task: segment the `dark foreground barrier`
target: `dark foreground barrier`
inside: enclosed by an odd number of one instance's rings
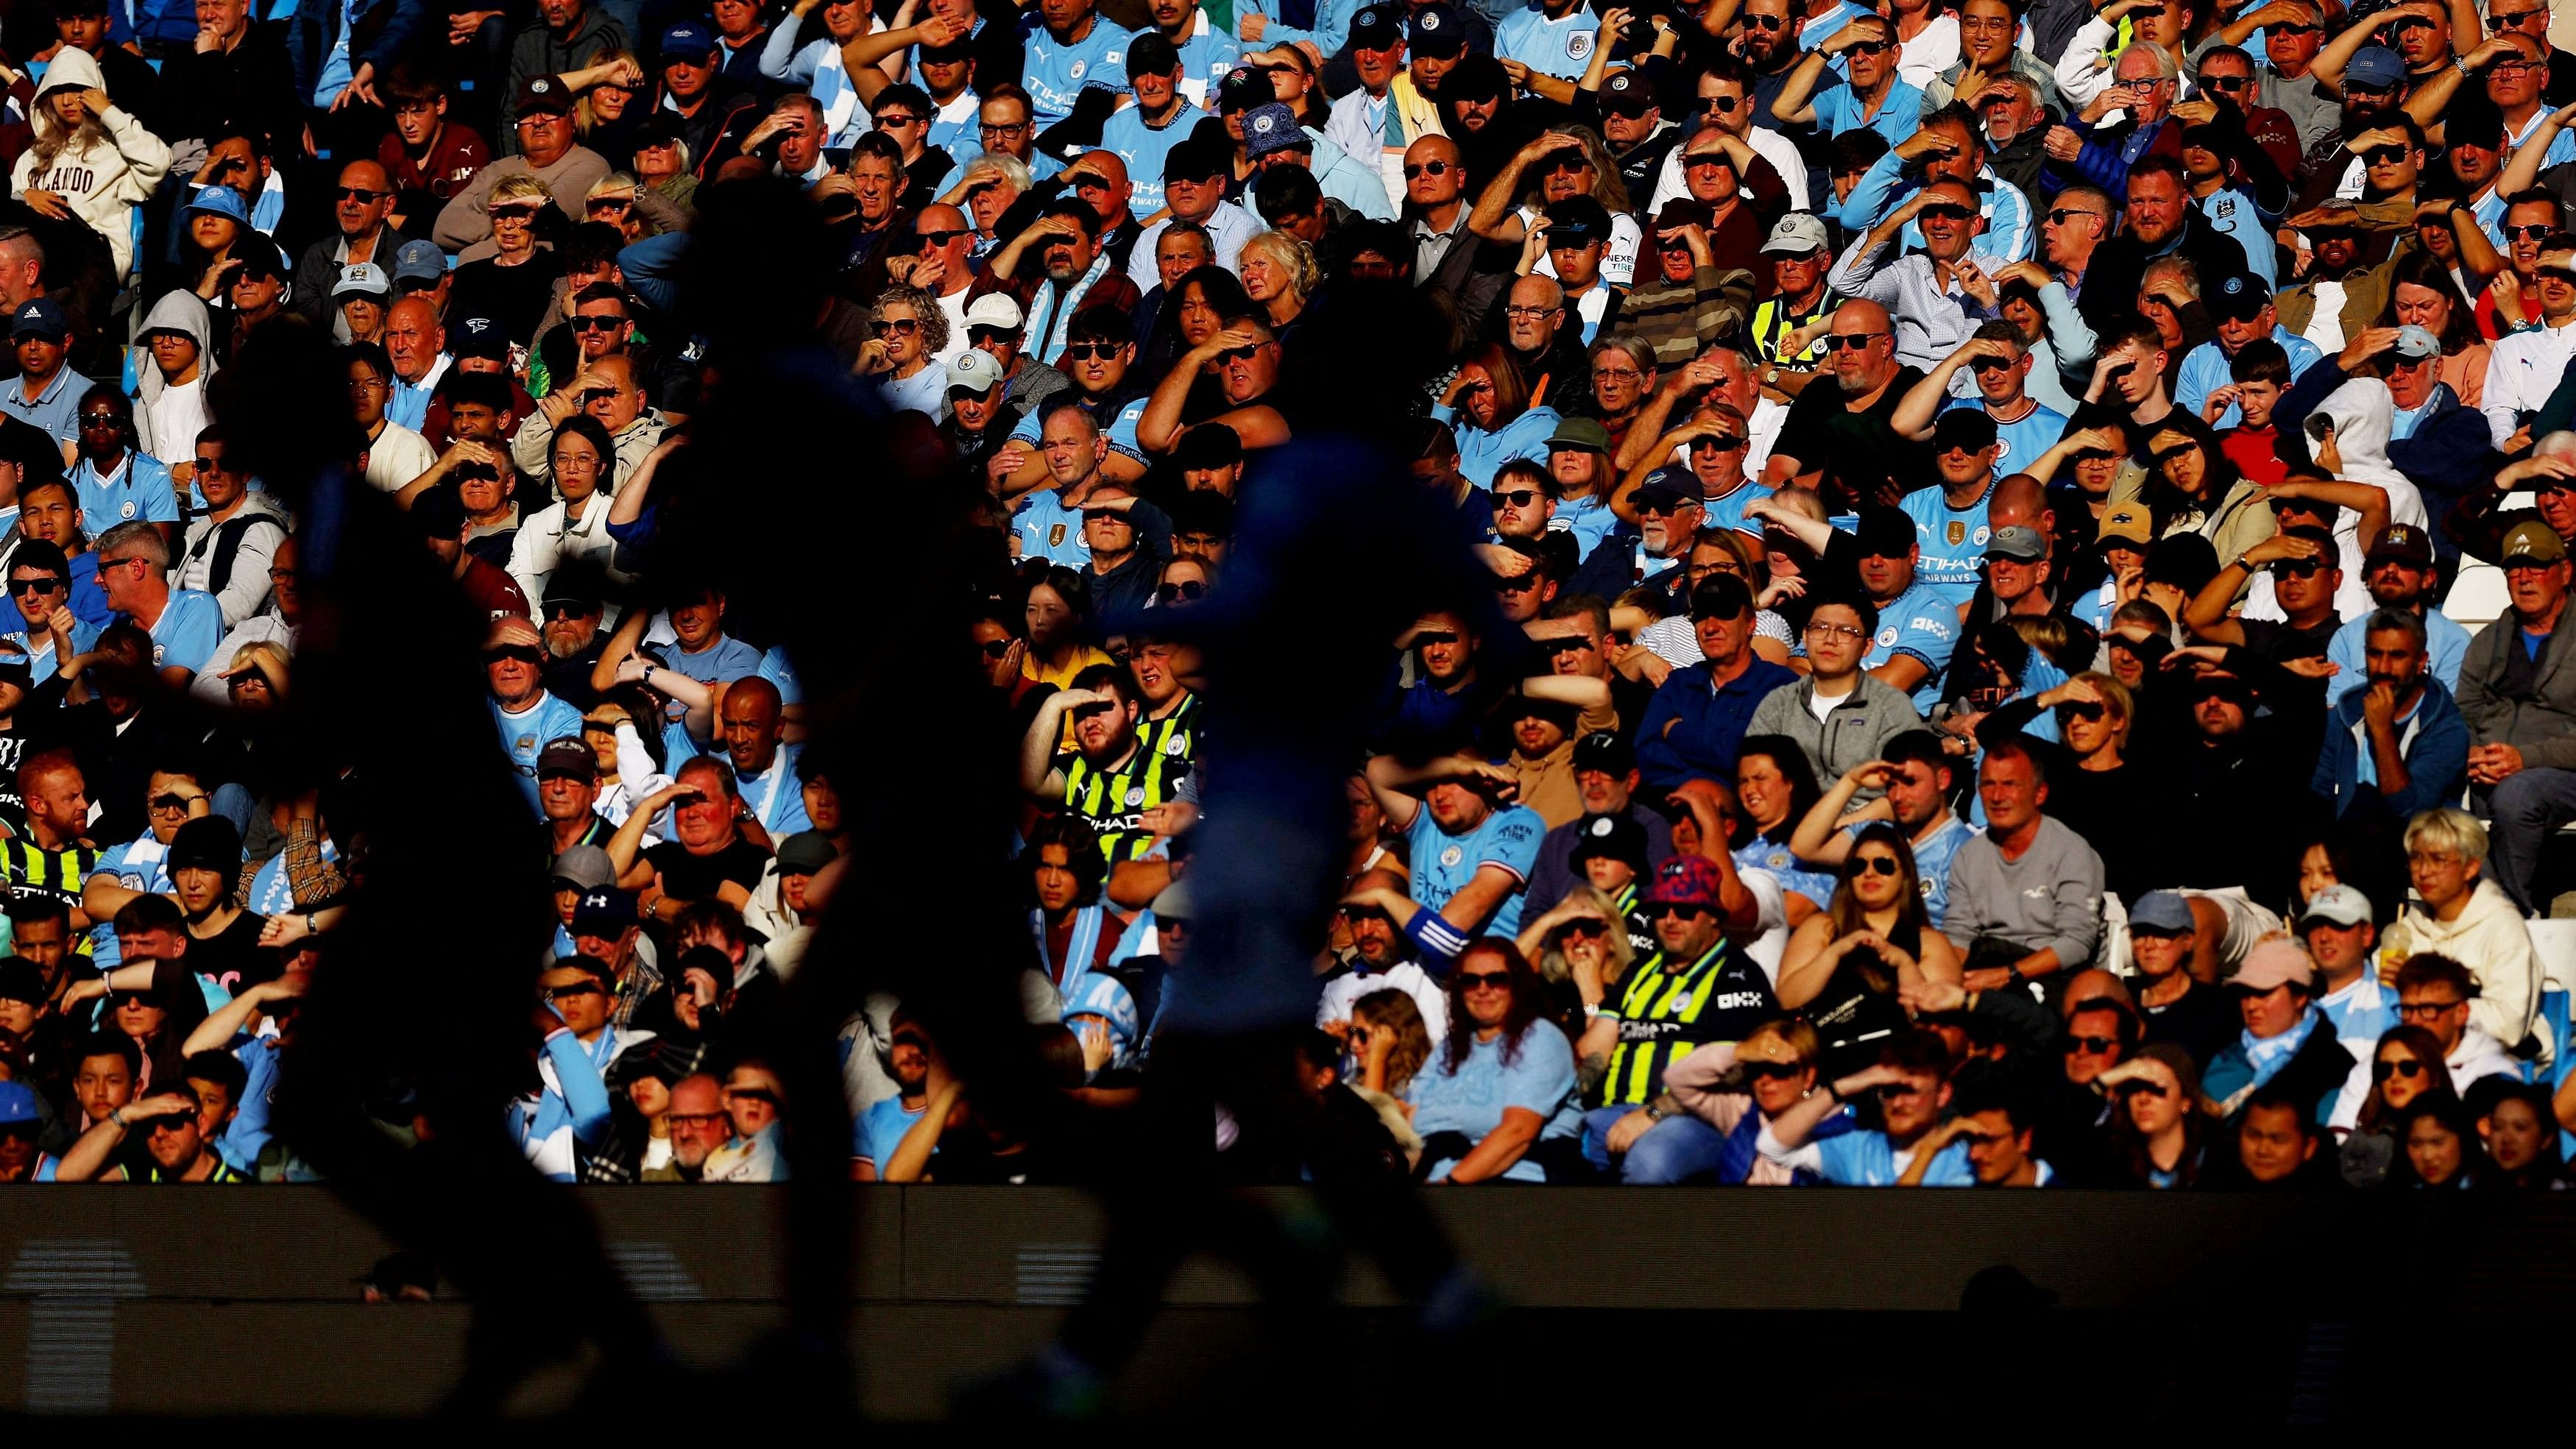
[[[2248,1361],[2268,1412],[2309,1418],[2385,1360],[2345,1343],[2355,1322],[2436,1313],[2452,1328],[2479,1316],[2527,1340],[2576,1304],[2576,1205],[2545,1198],[2306,1198],[2058,1192],[1487,1189],[1434,1192],[1435,1207],[1470,1259],[1540,1335],[1572,1344],[1617,1323],[1615,1342],[1682,1338],[1701,1352],[1763,1354],[1843,1339],[1863,1369],[1896,1332],[1919,1351],[1954,1352],[1945,1323],[2036,1340],[2094,1335],[2102,1325],[2203,1322]],[[0,1412],[408,1414],[431,1407],[461,1364],[466,1313],[459,1303],[363,1306],[357,1280],[386,1249],[380,1238],[323,1191],[70,1187],[9,1192],[0,1206]],[[857,1327],[862,1406],[871,1416],[931,1417],[957,1382],[1008,1363],[1040,1342],[1088,1277],[1101,1222],[1089,1199],[1066,1190],[874,1188],[859,1193]],[[776,1325],[784,1262],[777,1195],[764,1189],[584,1189],[603,1239],[684,1360],[705,1367],[736,1360]],[[1195,1261],[1173,1285],[1163,1323],[1119,1402],[1138,1411],[1177,1410],[1255,1348],[1246,1281],[1214,1259]],[[1374,1272],[1355,1263],[1341,1289],[1342,1325],[1394,1319]],[[569,1367],[539,1380],[522,1400],[532,1410],[563,1404],[578,1380]],[[1995,1275],[2008,1266],[2053,1302]]]

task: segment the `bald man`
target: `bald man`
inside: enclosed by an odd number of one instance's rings
[[[394,372],[385,414],[394,422],[417,432],[425,432],[427,414],[437,387],[452,361],[444,352],[445,334],[432,298],[424,293],[413,293],[396,302],[386,313],[382,337]]]
[[[1874,301],[1852,300],[1836,308],[1824,340],[1833,387],[1807,386],[1792,402],[1763,473],[1762,483],[1774,489],[1795,485],[1819,491],[1831,512],[1845,512],[1870,503],[1892,504],[1931,473],[1928,445],[1906,439],[1891,425],[1896,409],[1923,374],[1896,360],[1894,329],[1887,308]]]
[[[332,213],[337,229],[309,245],[298,259],[289,304],[318,326],[329,321],[336,342],[349,341],[345,322],[331,302],[331,289],[344,267],[368,261],[391,274],[396,250],[410,238],[395,230],[388,220],[397,201],[390,176],[378,162],[368,159],[350,162],[340,169],[332,196]]]
[[[1096,249],[1111,256],[1113,268],[1125,269],[1129,264],[1136,241],[1143,231],[1131,208],[1135,190],[1126,164],[1115,151],[1096,149],[1081,155],[1059,178],[1066,190],[1090,207],[1099,220]]]
[[[775,841],[811,828],[796,768],[802,745],[784,743],[783,700],[775,685],[755,675],[724,685],[718,711],[718,738],[735,771],[739,793],[747,811]]]

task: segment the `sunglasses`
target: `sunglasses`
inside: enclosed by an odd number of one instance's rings
[[[2229,76],[2211,77],[2204,75],[2201,82],[2205,88],[2223,92],[2232,92],[2245,89],[2250,82],[2248,77]]]
[[[2276,578],[2306,578],[2319,572],[2323,566],[2318,559],[2282,559],[2272,563],[2269,571]]]
[[[2050,224],[2065,225],[2073,218],[2089,218],[2097,221],[2103,219],[2103,214],[2082,209],[2068,208],[2055,208],[2046,213],[2046,219]]]
[[[522,224],[531,222],[541,208],[537,204],[521,207],[494,208],[489,213],[489,218],[495,225],[506,222]]]
[[[2105,713],[2104,705],[2089,701],[2071,701],[2056,707],[2060,720],[2077,720],[2092,721],[2101,719]]]
[[[1073,360],[1111,360],[1125,349],[1126,343],[1099,341],[1069,343],[1066,349],[1066,355]]]
[[[1216,354],[1215,360],[1222,364],[1250,360],[1266,343],[1256,343],[1223,350]]]
[[[2497,31],[2517,28],[2533,18],[2547,13],[2545,8],[2534,9],[2517,12],[2490,10],[2487,17],[2490,26]]]
[[[13,579],[10,583],[10,591],[13,595],[31,593],[45,596],[63,589],[63,582],[58,578],[34,578],[30,579]]]
[[[1771,1062],[1745,1063],[1745,1074],[1752,1078],[1766,1080],[1791,1080],[1800,1076],[1808,1069],[1804,1064]]]
[[[1884,54],[1892,47],[1887,41],[1861,41],[1853,44],[1846,48],[1849,54],[1867,57],[1872,57]]]
[[[1899,863],[1891,856],[1856,857],[1852,860],[1850,873],[1855,876],[1866,874],[1894,877],[1900,874]]]
[[[585,981],[555,986],[546,991],[547,998],[552,1001],[567,1001],[587,995],[605,995],[603,988],[595,982]]]
[[[1737,109],[1740,98],[1733,96],[1715,96],[1704,98],[1702,104],[1704,111],[1719,114],[1731,114]]]
[[[1750,14],[1743,17],[1745,23],[1767,30],[1780,30],[1786,27],[1787,17],[1762,14]]]
[[[1541,495],[1537,489],[1518,489],[1509,491],[1497,490],[1492,493],[1493,499],[1500,504],[1517,509],[1531,507]]]
[[[567,325],[578,332],[610,332],[628,324],[630,319],[622,316],[603,316],[592,315],[573,317]]]
[[[1859,351],[1865,349],[1873,339],[1886,334],[1864,332],[1852,334],[1827,334],[1823,340],[1827,351],[1840,350]]]
[[[1204,596],[1208,587],[1199,581],[1181,581],[1162,585],[1157,588],[1155,596],[1159,604],[1169,606],[1196,600]]]
[[[2097,1036],[2077,1036],[2070,1038],[2067,1049],[2070,1054],[2109,1055],[2117,1049],[2117,1039]]]
[[[484,660],[487,665],[503,662],[516,662],[533,665],[542,662],[542,656],[539,650],[526,646],[509,646],[485,651]]]
[[[919,330],[920,322],[916,319],[887,319],[876,324],[882,329],[895,335],[910,336]]]
[[[980,326],[970,326],[967,330],[970,344],[979,347],[996,343],[1015,343],[1019,334],[1016,329]]]
[[[907,127],[914,125],[923,124],[923,118],[907,114],[878,114],[873,120],[878,128]]]
[[[2426,1065],[2422,1061],[2410,1058],[2402,1061],[2379,1060],[2374,1062],[2372,1076],[2375,1081],[2384,1081],[2393,1075],[2406,1078],[2410,1080],[2426,1074]]]
[[[90,413],[79,415],[79,426],[84,429],[114,429],[120,425],[120,419],[112,413]]]
[[[1678,916],[1686,920],[1702,919],[1713,914],[1709,906],[1693,903],[1665,902],[1654,902],[1641,907],[1641,913],[1650,921],[1657,921],[1669,916]]]
[[[1428,174],[1435,177],[1446,174],[1451,168],[1450,164],[1443,160],[1435,159],[1424,163],[1410,164],[1403,167],[1403,176],[1409,180]]]
[[[1608,928],[1607,923],[1596,918],[1578,917],[1565,922],[1559,929],[1562,935],[1571,936],[1595,937],[1606,935]]]
[[[334,194],[335,200],[353,200],[366,205],[389,197],[392,193],[351,186],[340,186],[335,189]]]
[[[2407,148],[2396,145],[2383,145],[2365,149],[2357,154],[2368,165],[2379,166],[2395,164],[2407,158],[2410,153]]]
[[[921,230],[915,234],[915,250],[925,250],[945,247],[958,238],[972,235],[971,231],[964,229]]]
[[[1961,222],[1976,214],[1972,208],[1950,203],[1938,203],[1925,206],[1918,213],[1919,218],[1943,220]]]
[[[1511,975],[1507,972],[1462,972],[1456,974],[1454,979],[1458,982],[1462,991],[1473,991],[1481,989],[1508,990]]]

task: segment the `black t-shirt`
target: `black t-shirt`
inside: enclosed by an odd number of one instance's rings
[[[1875,404],[1857,414],[1845,407],[1846,395],[1831,378],[1822,376],[1793,400],[1774,447],[1776,453],[1796,460],[1803,470],[1822,469],[1819,488],[1829,508],[1840,510],[1877,501],[1881,485],[1889,485],[1891,495],[1914,485],[1929,473],[1932,462],[1928,445],[1900,439],[1888,422],[1904,396],[1924,375],[1912,367],[1900,367]]]
[[[2143,1037],[2144,1042],[2173,1042],[2191,1054],[2197,1067],[2205,1068],[2216,1052],[2241,1035],[2243,1025],[2241,1012],[2216,988],[2197,983],[2180,998],[2161,1007],[2139,1003],[2145,1022]]]
[[[540,250],[528,262],[504,268],[495,258],[485,258],[459,267],[453,275],[450,315],[465,317],[486,316],[501,324],[513,342],[526,346],[531,340],[552,299],[552,285],[563,269],[554,251]]]
[[[192,936],[185,961],[195,971],[236,995],[248,986],[278,974],[272,955],[261,948],[258,941],[267,918],[244,910],[222,931],[209,939]]]
[[[645,851],[646,861],[661,874],[663,889],[670,895],[685,901],[714,900],[721,882],[731,880],[748,891],[758,885],[769,858],[769,853],[739,837],[727,847],[707,855],[693,855],[677,841],[665,841]]]
[[[2293,659],[2326,657],[2333,639],[2341,626],[2341,620],[2331,613],[2317,626],[2302,630],[2282,621],[2253,620],[2241,622],[2248,650],[2265,661],[2277,665]]]

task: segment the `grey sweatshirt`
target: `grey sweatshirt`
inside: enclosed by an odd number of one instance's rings
[[[2100,857],[2078,834],[2054,818],[2044,817],[2035,841],[2018,860],[2008,861],[1988,834],[1962,843],[1953,858],[1944,932],[1965,955],[1980,937],[2000,938],[2033,953],[2054,947],[2063,971],[2073,972],[2089,966],[2099,937],[2104,874]]]

